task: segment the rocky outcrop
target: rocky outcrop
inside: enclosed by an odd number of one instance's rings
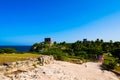
[[[48,64],[50,64],[54,62],[54,60],[53,56],[50,56],[44,55],[42,56],[38,57],[40,58],[34,58],[36,59],[31,58],[27,60],[23,61],[12,62],[8,62],[4,63],[1,67],[0,65],[0,74],[5,75],[15,72],[20,71],[26,71],[33,68],[37,67],[37,65],[41,65],[42,66]]]
[[[54,60],[53,56],[42,56],[38,58],[38,62],[39,61],[41,65],[50,64],[54,62]]]

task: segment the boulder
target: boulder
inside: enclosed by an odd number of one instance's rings
[[[54,62],[54,59],[52,55],[50,56],[45,55],[40,57],[39,56],[38,60],[41,65],[50,64]]]

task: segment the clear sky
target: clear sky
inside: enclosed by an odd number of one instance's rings
[[[0,0],[0,45],[31,45],[36,42],[42,42],[45,37],[49,37],[53,38],[54,41],[60,42],[64,41],[69,42],[74,42],[78,40],[83,40],[81,39],[86,38],[89,40],[94,40],[98,38],[102,39],[106,41],[112,40],[115,41],[120,41],[120,0]]]

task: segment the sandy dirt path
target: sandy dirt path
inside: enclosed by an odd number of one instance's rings
[[[79,65],[80,64],[75,64],[67,62],[59,61],[55,61],[54,64],[51,64],[43,66],[37,66],[39,67],[32,70],[25,72],[20,73],[12,76],[12,79],[14,80],[119,80],[117,76],[113,73],[109,71],[103,70],[105,71],[101,70],[100,64],[101,65],[100,63],[88,62],[86,63],[87,67],[86,68],[85,64]],[[11,79],[7,79],[6,77],[6,80],[11,80]]]

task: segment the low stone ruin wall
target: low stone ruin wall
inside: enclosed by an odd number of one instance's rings
[[[42,66],[48,64],[50,64],[54,62],[54,60],[53,56],[50,56],[45,55],[41,56],[38,58],[34,58],[36,59],[31,58],[27,60],[23,61],[12,62],[8,62],[4,63],[1,67],[0,65],[0,74],[5,74],[3,75],[7,74],[17,71],[27,71],[29,69],[37,67],[37,65],[41,65]]]

